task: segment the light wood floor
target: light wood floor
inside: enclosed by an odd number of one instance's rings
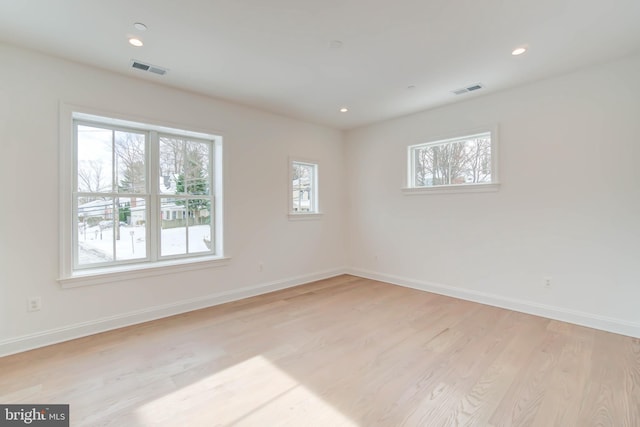
[[[0,359],[0,403],[70,403],[72,426],[412,426],[625,426],[640,427],[640,340],[350,276],[342,276],[286,290],[80,339]]]

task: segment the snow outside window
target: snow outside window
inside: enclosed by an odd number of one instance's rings
[[[221,174],[216,169],[216,156],[220,153],[221,137],[153,126],[77,113],[73,117],[73,146],[72,236],[72,273],[121,265],[140,264],[151,264],[163,261],[206,256],[221,256],[220,232],[221,226],[220,204],[216,197],[216,181],[221,179]]]

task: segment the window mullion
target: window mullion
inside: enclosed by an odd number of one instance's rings
[[[187,156],[188,151],[187,148],[187,141],[185,140],[183,144],[183,162],[184,166],[183,185],[183,193],[186,197],[189,193],[189,182],[188,180],[190,175],[189,160]],[[184,200],[185,206],[185,245],[185,254],[189,254],[189,223],[190,213],[189,209],[190,205],[190,200],[187,196]]]
[[[78,196],[77,194],[79,189],[78,180],[78,175],[79,171],[78,164],[78,125],[76,121],[72,119],[72,147],[71,151],[72,159],[72,171],[73,175],[71,180],[72,184],[71,198],[72,208],[71,229],[72,233],[70,266],[68,261],[63,267],[64,272],[69,274],[79,266],[79,238],[80,238],[78,230]],[[66,171],[62,170],[63,174]]]
[[[159,152],[159,136],[157,131],[150,131],[148,140],[149,165],[148,169],[149,177],[149,189],[150,193],[149,198],[150,208],[147,212],[147,218],[149,226],[147,230],[148,245],[147,245],[151,261],[157,261],[160,257],[160,227],[161,221],[160,217],[159,180],[159,163],[160,159]]]
[[[313,200],[311,201],[312,211],[314,212],[318,212],[318,165],[314,164],[311,169],[312,177],[312,182],[313,188],[310,189],[310,197],[313,197]]]
[[[211,141],[209,144],[209,162],[208,166],[209,190],[209,232],[211,244],[211,248],[216,255],[217,253],[217,234],[215,228],[217,214],[216,201],[216,174],[214,169],[216,162],[216,157],[215,142]]]
[[[114,196],[112,196],[112,204],[111,208],[112,212],[112,227],[113,231],[112,234],[112,262],[115,263],[117,259],[116,249],[117,251],[116,242],[116,219],[115,217],[117,213],[117,204],[119,201],[116,194],[118,189],[117,181],[118,177],[117,163],[116,158],[116,149],[115,132],[113,129],[111,132],[112,146],[111,144],[112,154],[112,186],[111,191]],[[119,216],[118,219],[119,222]]]

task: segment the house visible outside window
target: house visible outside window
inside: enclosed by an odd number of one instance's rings
[[[290,165],[290,202],[289,207],[290,215],[319,214],[318,189],[318,162],[298,160],[291,160]]]
[[[74,113],[72,125],[73,143],[72,158],[71,226],[70,265],[63,266],[63,277],[72,277],[74,272],[104,271],[117,266],[142,265],[150,266],[170,260],[191,259],[197,257],[222,257],[221,233],[222,227],[221,196],[221,137],[78,113]]]
[[[466,190],[495,191],[497,183],[497,145],[495,132],[487,131],[458,137],[414,145],[408,147],[408,190],[461,190]]]

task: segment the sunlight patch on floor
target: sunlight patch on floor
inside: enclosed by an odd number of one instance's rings
[[[291,426],[357,426],[357,425],[292,377],[278,368],[267,359],[259,355],[216,373],[143,405],[134,411],[139,425],[244,426],[268,425]]]

